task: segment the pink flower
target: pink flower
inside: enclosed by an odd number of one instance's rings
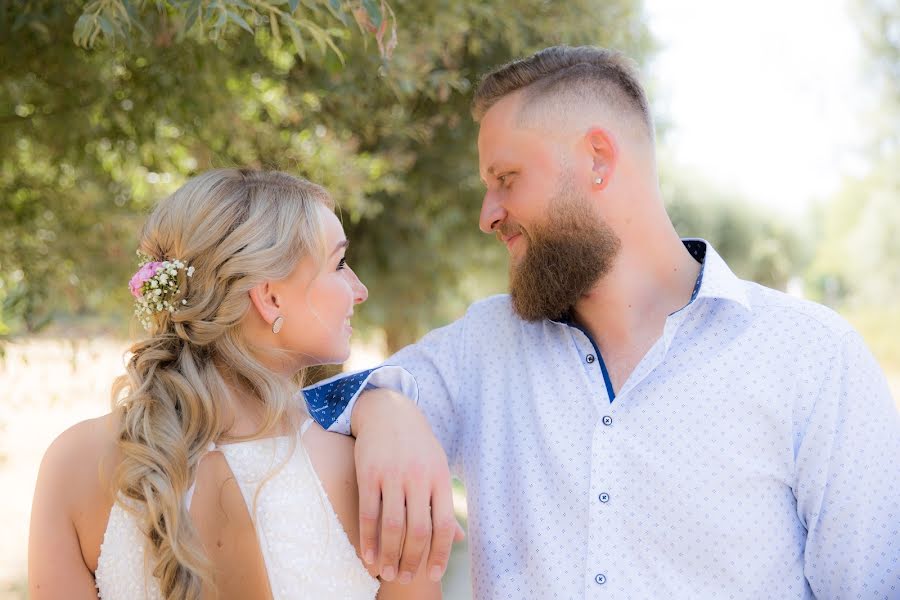
[[[144,283],[156,275],[157,269],[162,263],[160,262],[148,262],[141,266],[129,282],[129,287],[132,294],[135,298],[142,298],[142,288]]]

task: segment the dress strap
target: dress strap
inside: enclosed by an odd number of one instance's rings
[[[314,422],[312,418],[308,417],[305,421],[301,426],[300,431],[300,436],[302,437],[313,423]]]
[[[190,511],[190,508],[196,485],[196,481],[194,481],[188,490],[186,494],[186,509]],[[216,445],[214,442],[210,442],[204,454],[198,462],[198,467],[199,464],[208,453],[216,450]]]

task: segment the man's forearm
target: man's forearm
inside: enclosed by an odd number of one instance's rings
[[[403,414],[405,412],[415,413],[422,417],[413,400],[396,391],[383,388],[371,388],[361,392],[352,410],[351,415],[350,434],[356,438],[374,418]]]
[[[370,389],[361,393],[352,409],[350,421],[350,433],[356,437],[356,467],[360,499],[360,544],[364,560],[371,564],[377,562],[383,580],[392,581],[396,575],[401,583],[411,581],[421,562],[427,558],[429,578],[438,582],[446,568],[453,540],[461,536],[461,530],[454,517],[449,472],[446,456],[423,414],[410,398],[390,389]]]

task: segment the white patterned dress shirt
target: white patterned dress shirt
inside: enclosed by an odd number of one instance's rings
[[[474,598],[479,599],[615,599],[900,598],[900,421],[884,376],[858,334],[832,310],[737,278],[710,245],[699,239],[684,243],[704,266],[690,304],[668,317],[662,335],[614,395],[598,348],[580,328],[560,321],[526,322],[515,315],[505,294],[473,304],[463,318],[431,333],[386,361],[391,367],[340,376],[305,390],[310,412],[322,425],[347,434],[352,404],[365,385],[393,387],[416,399],[446,451],[453,471],[466,483]]]

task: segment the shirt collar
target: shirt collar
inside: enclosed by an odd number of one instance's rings
[[[742,306],[750,312],[751,307],[744,283],[735,275],[708,241],[698,238],[685,238],[681,241],[696,260],[702,264],[697,289],[696,287],[690,303],[697,299],[704,298],[716,298],[732,301]]]
[[[735,275],[709,242],[701,238],[682,238],[683,245],[702,266],[691,297],[687,305],[676,312],[680,312],[692,304],[699,298],[715,298],[727,300],[737,303],[748,311],[752,310],[743,282]],[[558,319],[551,319],[551,321],[579,328],[570,309]]]

